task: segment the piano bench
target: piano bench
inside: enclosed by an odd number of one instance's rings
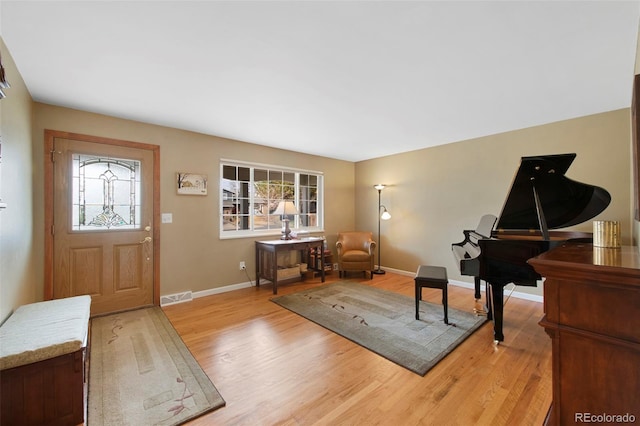
[[[447,289],[448,281],[446,268],[437,266],[430,266],[422,265],[418,267],[416,275],[414,279],[415,283],[415,288],[416,320],[419,320],[419,303],[422,298],[422,288],[426,287],[440,289],[442,290],[442,303],[444,307],[444,323],[449,325],[448,318],[448,293]]]

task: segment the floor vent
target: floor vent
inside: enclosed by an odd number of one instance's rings
[[[186,292],[178,293],[170,295],[161,296],[160,302],[161,306],[165,306],[180,303],[191,301],[193,300],[192,291],[188,291]]]

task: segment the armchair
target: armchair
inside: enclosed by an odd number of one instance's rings
[[[348,232],[339,232],[336,244],[339,276],[342,277],[348,271],[368,271],[373,279],[374,257],[376,243],[372,238],[372,232],[360,231],[352,231]]]

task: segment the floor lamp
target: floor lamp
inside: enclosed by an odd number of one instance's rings
[[[381,192],[386,186],[382,184],[378,184],[373,187],[378,191],[378,236],[377,240],[378,252],[378,264],[377,269],[373,270],[372,273],[377,274],[385,274],[386,271],[381,269],[380,252],[381,245],[380,234],[380,228],[381,220],[387,220],[391,218],[391,216],[384,205],[381,204]]]

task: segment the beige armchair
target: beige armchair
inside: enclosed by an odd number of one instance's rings
[[[372,280],[374,267],[374,257],[376,242],[372,238],[372,232],[360,231],[353,231],[349,232],[339,232],[336,244],[339,275],[341,278],[348,271],[369,271]]]

